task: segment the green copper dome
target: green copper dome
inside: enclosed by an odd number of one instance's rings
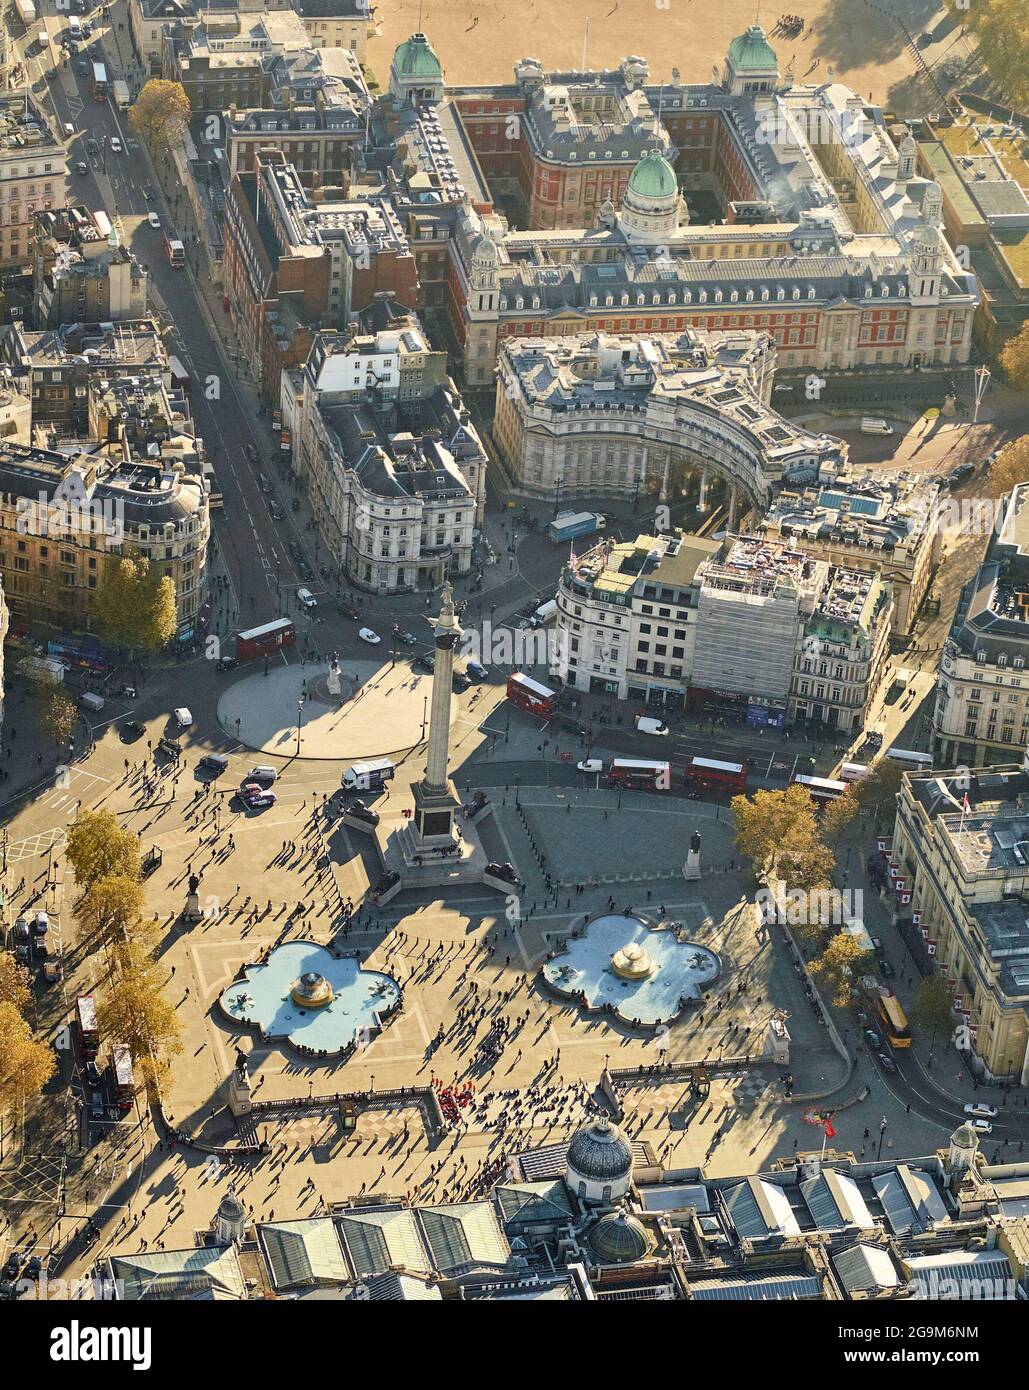
[[[588,1236],[589,1244],[601,1264],[613,1264],[635,1262],[646,1258],[651,1249],[651,1241],[641,1222],[635,1216],[618,1211],[604,1215]]]
[[[393,61],[397,71],[402,77],[413,77],[439,78],[442,74],[441,64],[435,52],[424,34],[416,33],[398,47],[395,53]]]
[[[629,180],[628,191],[639,196],[653,199],[674,198],[678,191],[677,179],[673,168],[659,151],[649,151],[637,164]]]
[[[778,64],[775,52],[767,41],[764,30],[757,24],[747,29],[746,33],[735,38],[730,45],[728,56],[733,67],[737,72],[777,70]]]

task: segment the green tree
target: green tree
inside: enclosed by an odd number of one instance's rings
[[[107,809],[81,813],[67,832],[66,854],[80,888],[86,892],[98,880],[112,875],[138,880],[140,872],[140,854],[138,840],[134,834],[120,827],[114,814]]]
[[[821,818],[821,833],[824,838],[835,850],[844,832],[855,818],[860,808],[853,785],[850,785],[844,793],[824,807]]]
[[[954,1025],[954,1006],[949,987],[941,975],[934,973],[923,979],[914,994],[911,1005],[911,1018],[916,1025],[931,1036],[930,1049],[934,1048],[937,1035],[949,1036]]]
[[[97,1009],[98,1025],[103,1036],[123,1042],[129,1047],[134,1063],[138,1064],[149,1087],[157,1089],[167,1072],[170,1056],[182,1051],[181,1029],[174,1007],[164,996],[157,978],[157,970],[152,960],[137,955],[102,994]]]
[[[146,556],[135,553],[109,557],[96,595],[95,614],[98,623],[111,643],[133,651],[137,649],[155,651],[170,641],[176,630],[175,586],[170,576],[163,576]]]
[[[124,875],[107,875],[94,880],[75,906],[74,914],[81,929],[97,946],[118,947],[140,939],[142,934],[150,944],[151,933],[141,932],[144,891],[138,879]]]
[[[881,760],[866,777],[856,784],[856,796],[862,810],[872,815],[874,826],[878,831],[884,818],[895,814],[897,796],[901,788],[903,771],[899,763],[887,757]]]
[[[1029,391],[1029,320],[1022,327],[1018,334],[1009,339],[1000,353],[1000,364],[1010,385],[1015,389],[1022,392]]]
[[[833,936],[822,953],[810,966],[811,971],[835,1007],[846,1007],[854,1000],[857,979],[870,959],[869,953],[862,951],[853,937],[844,930]]]
[[[966,0],[946,0],[947,8],[964,27],[974,32],[978,41],[980,55],[993,81],[1009,104],[1021,108],[1029,97],[1029,0],[988,0],[984,3],[970,3]]]
[[[780,881],[788,888],[814,888],[828,883],[836,859],[822,840],[813,801],[804,788],[795,784],[782,791],[757,791],[752,797],[734,796],[731,805],[736,824],[736,845],[741,854],[750,859],[756,877],[767,882]]]
[[[22,1014],[26,1012],[32,1000],[29,971],[18,963],[12,953],[0,950],[0,1003],[10,1004]]]
[[[182,145],[188,126],[191,110],[189,99],[182,84],[162,79],[151,79],[144,86],[128,113],[129,128],[144,140],[153,152],[169,151]]]
[[[1024,435],[1003,446],[999,455],[989,469],[988,478],[988,490],[991,496],[998,497],[1005,495],[1015,487],[1029,480],[1029,436]]]
[[[47,1043],[33,1039],[29,1026],[13,1003],[0,1001],[0,1122],[5,1114],[19,1115],[26,1101],[39,1093],[51,1078],[56,1068],[53,1050]]]

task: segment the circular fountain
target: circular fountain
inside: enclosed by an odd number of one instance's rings
[[[649,978],[655,968],[654,962],[645,948],[639,942],[631,941],[611,955],[611,968],[616,975],[623,979],[631,981],[640,981]]]
[[[297,1006],[306,1009],[317,1009],[324,1008],[332,1002],[334,995],[332,986],[324,976],[317,972],[312,971],[302,974],[291,988],[290,997]]]

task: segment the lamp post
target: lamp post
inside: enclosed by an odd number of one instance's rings
[[[553,515],[557,517],[560,500],[560,492],[563,481],[563,477],[557,477],[555,480],[555,494]]]
[[[302,713],[305,701],[304,694],[298,698],[298,718],[297,745],[296,756],[300,756],[301,747]]]
[[[884,1138],[888,1123],[887,1118],[883,1116],[880,1122],[880,1134],[877,1155],[877,1162],[881,1159],[882,1150]]]

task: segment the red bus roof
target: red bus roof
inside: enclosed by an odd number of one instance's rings
[[[80,1029],[84,1032],[97,1032],[97,1025],[94,999],[91,994],[76,998],[76,1016]]]
[[[280,632],[284,632],[293,628],[293,621],[284,617],[246,631],[241,631],[237,636],[243,640],[254,640]]]
[[[744,768],[742,764],[721,761],[699,757],[692,757],[687,771],[691,768],[735,774],[743,772]]]
[[[543,698],[551,699],[555,697],[556,692],[520,672],[515,672],[509,678],[509,682],[513,682],[530,692]]]

